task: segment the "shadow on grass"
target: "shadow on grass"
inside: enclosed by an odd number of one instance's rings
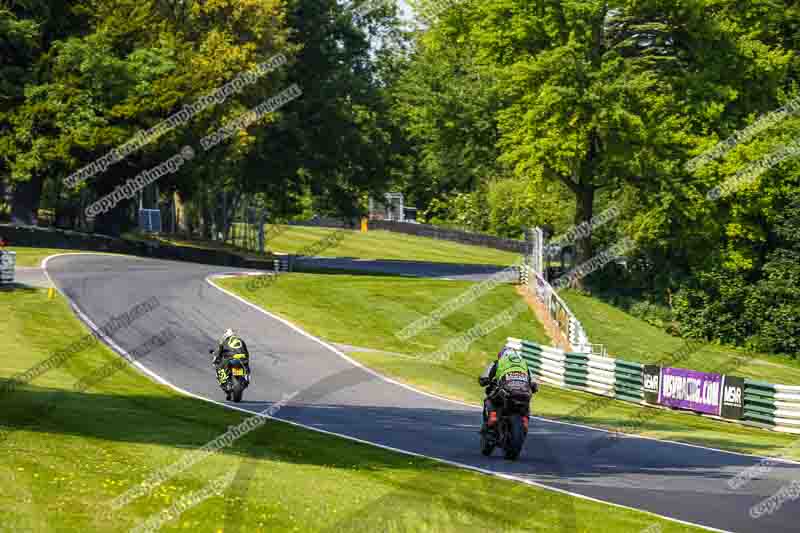
[[[227,431],[231,425],[235,425],[252,416],[219,408],[192,398],[176,396],[90,394],[63,390],[26,387],[0,398],[0,450],[14,448],[13,433],[20,430],[53,435],[65,435],[109,441],[159,445],[187,449],[199,448]],[[237,439],[221,453],[256,458],[270,457],[282,461],[342,468],[379,469],[386,467],[411,468],[406,458],[389,455],[371,446],[350,442],[268,419],[261,427]],[[275,403],[269,402],[242,402],[241,406],[256,412],[264,411]],[[296,414],[305,407],[286,406],[275,414]],[[358,447],[358,453],[340,453],[348,447]],[[358,416],[350,410],[346,417]]]
[[[280,418],[388,446],[535,481],[554,487],[631,505],[635,499],[648,510],[671,514],[658,500],[640,500],[641,491],[660,491],[670,483],[672,498],[691,496],[696,506],[729,508],[754,494],[723,494],[726,480],[758,459],[649,440],[622,438],[613,446],[592,453],[587,444],[603,434],[584,428],[538,421],[533,423],[520,461],[508,462],[497,454],[487,458],[479,454],[477,430],[481,421],[479,411],[441,408],[368,406],[326,401],[330,393],[352,387],[364,379],[351,370],[323,380],[295,397],[275,414]],[[507,494],[530,497],[530,492],[503,493],[501,501],[495,501],[492,488],[502,481],[488,478],[479,482],[480,488],[472,500],[447,485],[463,478],[440,475],[450,467],[419,457],[411,457],[274,421],[268,421],[220,452],[234,459],[234,467],[239,469],[229,496],[245,495],[254,473],[266,460],[364,473],[391,486],[387,495],[366,496],[370,504],[331,523],[330,531],[359,529],[373,523],[412,520],[410,514],[391,515],[404,502],[418,498],[429,499],[437,514],[426,516],[432,530],[446,529],[446,521],[464,519],[466,509],[477,516],[488,517],[499,508],[511,509],[514,502]],[[23,430],[48,434],[50,449],[59,434],[108,441],[152,444],[189,450],[199,448],[248,417],[188,397],[145,394],[89,394],[70,391],[25,387],[0,399],[0,421],[9,431]],[[554,530],[575,531],[574,499],[547,492],[533,505],[518,501],[525,509],[521,516],[550,521]],[[781,477],[800,476],[800,466],[783,464],[774,467]],[[499,518],[510,526],[525,529],[525,521],[512,513]],[[243,402],[241,406],[258,412],[275,404],[271,402]],[[633,495],[625,483],[617,488],[614,479],[635,478],[638,489]],[[14,434],[0,443],[0,453],[14,453]],[[226,519],[226,531],[243,530],[236,514]],[[388,475],[393,471],[413,471],[412,477],[399,481]],[[759,491],[767,496],[780,486],[772,482],[759,485]]]
[[[684,476],[719,478],[721,468],[751,465],[756,459],[649,440],[621,438],[613,446],[593,453],[588,444],[609,434],[561,424],[538,422],[532,425],[522,458],[516,462],[507,462],[498,457],[482,458],[478,448],[479,412],[458,409],[384,407],[319,403],[330,390],[323,389],[299,395],[275,413],[279,418],[417,453],[462,462],[495,471],[532,477],[541,482],[561,482],[566,473],[578,483],[606,474],[609,456],[619,459],[613,468],[616,472],[657,474],[664,477],[679,472]],[[195,399],[178,396],[91,394],[60,390],[26,387],[0,398],[0,424],[8,434],[21,430],[86,437],[110,441],[153,444],[187,449],[199,447],[219,436],[249,415],[217,408]],[[282,461],[351,469],[410,468],[407,457],[391,455],[375,448],[273,421],[267,421],[260,429],[242,437],[222,452],[248,457],[273,457]],[[242,402],[241,406],[256,413],[275,405],[270,402]],[[670,425],[649,421],[646,429],[670,429]],[[734,440],[718,438],[719,444],[735,445]],[[4,439],[0,448],[14,445]],[[659,460],[649,460],[646,456],[657,456]]]

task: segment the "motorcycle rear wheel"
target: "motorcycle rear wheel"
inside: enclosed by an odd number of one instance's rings
[[[234,403],[238,403],[242,401],[243,392],[245,387],[242,379],[237,377],[238,378],[234,378],[234,383],[232,391],[232,395]]]
[[[517,460],[520,454],[526,437],[522,417],[519,415],[510,415],[506,428],[508,432],[506,436],[506,445],[504,449],[504,457],[508,460]]]
[[[496,445],[496,441],[485,431],[481,433],[481,439],[480,443],[481,447],[481,453],[487,457],[491,455]]]

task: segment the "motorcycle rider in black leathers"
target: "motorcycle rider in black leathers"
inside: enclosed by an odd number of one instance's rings
[[[246,345],[243,339],[235,334],[230,328],[225,331],[213,358],[212,362],[217,371],[217,378],[221,386],[230,378],[227,371],[230,359],[236,359],[242,362],[247,372],[247,380],[250,381],[249,353]],[[231,400],[231,392],[226,392],[227,399]],[[224,375],[219,371],[224,369]]]

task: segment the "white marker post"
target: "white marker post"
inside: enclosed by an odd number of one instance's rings
[[[0,250],[0,285],[9,285],[15,283],[15,274],[16,252]]]

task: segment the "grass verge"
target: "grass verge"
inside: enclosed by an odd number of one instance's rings
[[[408,260],[468,264],[510,265],[518,259],[518,254],[495,249],[379,230],[374,230],[364,233],[353,230],[345,230],[345,237],[338,244],[318,253],[324,257],[348,257],[366,259]],[[270,252],[297,254],[339,230],[329,228],[297,226],[280,226],[268,225],[266,231],[267,247]],[[223,248],[236,253],[242,253],[241,249],[223,245],[219,243],[168,237],[159,240],[168,244],[218,249]],[[126,238],[145,238],[140,235],[129,234]]]
[[[295,273],[276,277],[275,281],[253,291],[248,278],[230,278],[218,280],[219,284],[278,314],[291,320],[314,334],[330,341],[418,356],[421,360],[471,328],[503,312],[520,299],[511,284],[499,285],[485,295],[445,316],[441,320],[405,341],[397,336],[406,326],[460,295],[472,286],[473,282],[446,280],[364,275]],[[509,335],[525,332],[525,337],[538,342],[548,342],[541,325],[530,310],[525,310],[508,323],[475,340],[464,352],[454,353],[444,366],[455,368],[469,367],[470,371],[481,370],[488,359],[496,354]]]
[[[516,297],[511,286],[503,286],[449,316],[437,326],[404,343],[393,334],[413,321],[428,314],[467,288],[470,284],[466,282],[359,276],[291,274],[280,277],[270,286],[257,290],[247,290],[247,280],[232,278],[217,281],[224,287],[257,304],[299,325],[311,333],[328,341],[377,350],[378,352],[353,350],[350,355],[379,372],[430,392],[480,405],[483,397],[475,379],[508,336],[522,337],[537,342],[549,344],[541,326],[532,315],[524,314],[509,324],[476,341],[467,352],[456,354],[447,361],[433,361],[424,356],[454,337],[505,309]],[[637,434],[715,447],[733,451],[766,455],[779,454],[795,440],[792,436],[728,423],[690,414],[651,409],[648,417],[636,430]],[[621,401],[605,400],[593,412],[582,412],[584,405],[606,399],[586,393],[544,386],[533,402],[535,414],[559,420],[630,432],[626,424],[642,412],[642,408]],[[686,362],[690,368],[698,366],[705,354],[697,354]],[[800,460],[800,451],[795,446],[791,456]]]
[[[596,531],[599,523],[608,531],[636,532],[657,523],[663,532],[700,531],[639,512],[620,509],[486,476],[270,421],[225,449],[160,485],[152,492],[103,519],[109,501],[158,470],[183,458],[185,453],[210,441],[246,416],[180,395],[153,383],[127,367],[85,392],[75,391],[73,383],[118,357],[97,343],[19,389],[0,398],[0,485],[0,514],[4,531],[126,531],[232,470],[238,473],[222,497],[213,495],[164,525],[163,530],[224,531],[537,531],[568,530],[563,521],[576,516],[576,531]],[[0,360],[0,376],[5,378],[27,369],[86,332],[62,299],[48,301],[43,290],[0,291],[0,352],[9,355]],[[516,509],[525,504],[525,512],[498,513],[496,509]]]

